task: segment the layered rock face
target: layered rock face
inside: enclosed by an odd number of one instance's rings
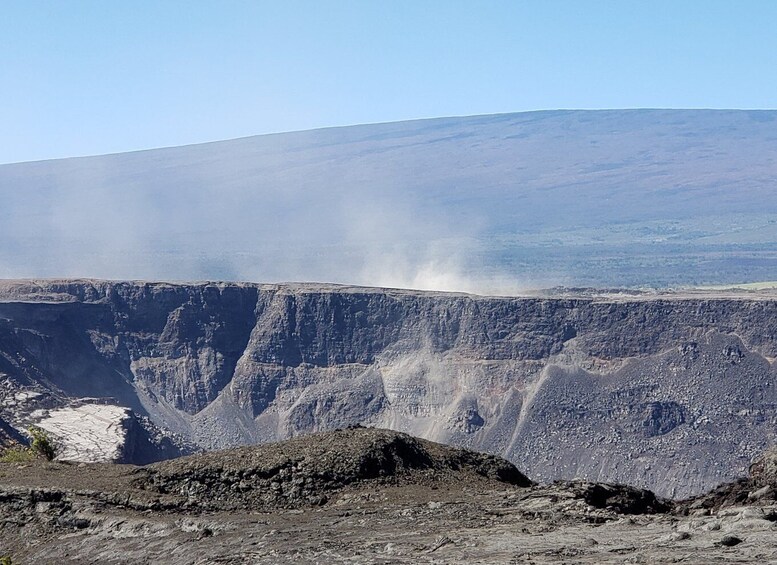
[[[41,421],[78,400],[126,407],[167,434],[176,434],[205,449],[264,442],[356,424],[386,427],[438,441],[505,455],[533,480],[580,478],[628,483],[674,497],[690,496],[746,473],[751,461],[773,442],[777,417],[777,387],[772,360],[777,354],[777,296],[765,292],[745,294],[576,294],[507,298],[319,285],[114,283],[90,281],[4,282],[0,291],[0,383],[4,396],[1,417],[17,426]]]

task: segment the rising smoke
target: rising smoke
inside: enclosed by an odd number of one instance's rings
[[[777,161],[762,158],[772,153],[777,112],[643,110],[639,111],[562,111],[433,120],[341,128],[246,138],[224,142],[116,155],[0,166],[0,278],[81,277],[120,279],[288,281],[321,282],[502,294],[561,284],[603,286],[739,282],[777,279],[777,199],[772,198]]]
[[[191,280],[306,281],[470,292],[485,291],[484,280],[477,281],[469,255],[477,234],[479,218],[455,221],[407,188],[411,173],[393,165],[392,159],[340,159],[336,150],[307,140],[304,153],[293,143],[282,155],[269,137],[207,145],[91,158],[10,165],[0,169],[5,199],[0,260],[3,278],[29,278],[88,277],[114,279]]]

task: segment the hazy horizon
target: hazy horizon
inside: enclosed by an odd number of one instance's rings
[[[777,2],[712,0],[703,3],[539,0],[442,1],[302,0],[202,3],[137,1],[130,4],[75,0],[8,4],[0,21],[0,131],[0,277],[87,277],[111,279],[309,281],[503,293],[552,286],[650,286],[731,284],[777,279],[777,207],[773,197],[777,168],[777,33]]]
[[[777,111],[701,110],[606,110],[600,111],[549,111],[437,119],[321,129],[138,152],[0,166],[0,186],[6,201],[0,215],[0,272],[4,278],[79,277],[110,279],[288,281],[352,284],[502,294],[556,286],[652,286],[733,284],[777,279],[777,205],[772,197],[777,160],[767,157],[777,141]]]

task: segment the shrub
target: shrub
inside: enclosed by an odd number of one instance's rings
[[[28,462],[37,459],[36,454],[29,448],[22,446],[16,446],[6,449],[0,456],[0,462],[11,463]],[[2,560],[0,561],[0,565],[4,565]]]
[[[33,461],[42,458],[48,461],[53,460],[56,455],[57,448],[54,442],[45,431],[40,428],[32,426],[28,430],[28,434],[31,438],[29,447],[21,446],[16,446],[6,449],[0,456],[0,462],[8,462],[13,463]],[[0,565],[4,565],[1,561]]]
[[[56,448],[52,440],[45,431],[39,428],[33,426],[28,429],[28,432],[32,439],[30,445],[30,449],[35,454],[44,458],[48,461],[53,460],[56,454]]]

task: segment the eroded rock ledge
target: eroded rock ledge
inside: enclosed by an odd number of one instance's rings
[[[716,485],[746,475],[749,465],[770,443],[777,420],[777,390],[773,360],[777,355],[777,296],[769,291],[653,293],[610,291],[562,290],[521,297],[494,297],[329,285],[209,283],[183,284],[74,280],[66,281],[6,281],[0,285],[0,362],[1,418],[20,429],[86,402],[128,408],[150,436],[176,438],[174,445],[149,455],[150,460],[188,451],[268,442],[357,424],[395,429],[444,443],[478,449],[525,462],[525,472],[535,480],[574,479],[631,483],[677,499],[700,493]]]

